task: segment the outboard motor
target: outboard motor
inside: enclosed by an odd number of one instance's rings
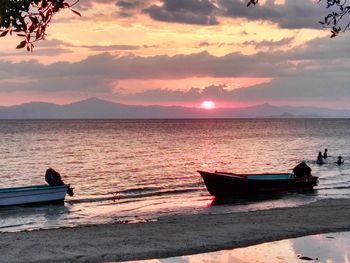
[[[295,175],[297,178],[300,177],[311,176],[311,171],[312,169],[304,162],[299,163],[297,166],[296,165],[293,169],[293,171]]]
[[[58,186],[65,185],[65,184],[62,180],[60,175],[58,172],[51,168],[50,168],[46,170],[45,177],[45,181],[51,186]],[[73,187],[72,189],[68,183],[67,188],[68,186],[67,193],[69,196],[73,196],[74,195],[73,191]]]
[[[46,170],[45,177],[45,181],[51,186],[57,186],[64,185],[64,183],[61,178],[60,174],[58,172],[51,168],[50,168]]]

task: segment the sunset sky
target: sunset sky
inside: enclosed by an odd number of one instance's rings
[[[350,59],[350,31],[331,40],[329,30],[321,28],[319,23],[328,11],[323,6],[312,0],[261,1],[259,6],[246,8],[246,1],[234,0],[81,0],[75,9],[82,13],[82,18],[67,10],[55,16],[47,32],[47,39],[36,45],[33,53],[14,49],[21,39],[14,37],[0,38],[0,105],[5,106],[34,101],[42,101],[63,104],[94,97],[127,104],[200,106],[203,101],[214,101],[217,107],[239,107],[267,103],[277,105],[314,106],[350,109]]]

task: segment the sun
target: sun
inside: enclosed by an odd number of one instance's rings
[[[208,110],[214,109],[216,106],[215,102],[211,101],[204,101],[200,104],[200,108],[202,108]]]

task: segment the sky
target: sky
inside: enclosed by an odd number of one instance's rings
[[[6,106],[38,101],[65,104],[93,97],[126,104],[199,106],[204,101],[213,101],[217,107],[243,107],[265,103],[276,105],[309,106],[350,109],[349,71],[350,67],[350,31],[331,39],[329,30],[321,27],[319,23],[327,13],[327,8],[313,0],[259,0],[259,6],[247,7],[244,0],[81,0],[74,8],[81,13],[81,18],[69,10],[62,11],[54,17],[47,31],[46,40],[36,44],[33,53],[15,49],[21,39],[13,36],[0,39],[0,105]]]

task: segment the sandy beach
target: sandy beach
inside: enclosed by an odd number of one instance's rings
[[[272,241],[319,233],[346,231],[350,231],[350,199],[330,199],[320,201],[300,207],[290,208],[283,208],[267,210],[217,215],[194,215],[163,217],[154,222],[131,224],[111,224],[26,232],[10,233],[1,233],[0,246],[1,262],[97,262],[145,259],[167,257],[241,247]]]

